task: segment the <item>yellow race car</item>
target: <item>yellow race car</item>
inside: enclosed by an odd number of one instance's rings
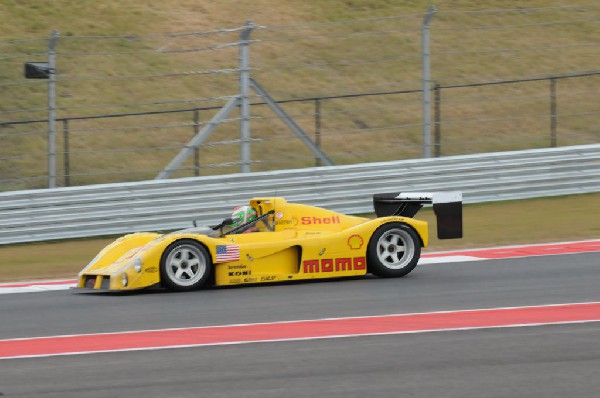
[[[460,192],[440,192],[436,193],[383,193],[372,196],[377,219],[347,215],[317,207],[291,203],[280,197],[256,197],[248,203],[257,212],[257,219],[232,228],[233,220],[228,218],[218,225],[210,227],[194,227],[163,235],[155,233],[135,233],[123,236],[104,248],[79,274],[78,288],[107,291],[123,291],[158,286],[177,291],[188,291],[207,285],[233,285],[354,276],[371,273],[381,277],[401,277],[412,271],[420,258],[421,248],[428,244],[428,224],[412,218],[424,204],[432,204],[437,218],[438,239],[462,238],[462,196]]]

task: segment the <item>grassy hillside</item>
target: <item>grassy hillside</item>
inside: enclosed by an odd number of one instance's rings
[[[429,1],[355,0],[270,1],[266,0],[77,1],[59,0],[53,2],[5,0],[0,5],[0,122],[46,119],[46,82],[22,79],[23,62],[44,60],[49,32],[58,28],[61,34],[57,47],[57,114],[59,118],[134,112],[152,112],[224,105],[222,97],[238,94],[237,47],[228,45],[239,40],[239,31],[215,32],[223,29],[240,27],[248,19],[258,25],[251,35],[251,74],[277,99],[282,99],[421,88],[420,24]],[[600,33],[598,4],[576,7],[566,0],[488,1],[460,0],[440,3],[431,26],[432,77],[435,83],[446,85],[574,73],[598,70]],[[177,113],[70,121],[68,127],[59,122],[58,148],[59,184],[66,183],[63,128],[69,128],[70,185],[153,178],[194,134],[192,111]],[[549,146],[550,129],[549,80],[527,83],[442,90],[442,155],[446,155]],[[327,100],[322,102],[322,148],[338,164],[420,157],[422,150],[421,93]],[[46,123],[0,124],[0,190],[46,187]],[[562,79],[557,82],[559,145],[598,143],[600,74],[591,77]],[[252,170],[314,166],[314,156],[265,107],[252,107]],[[200,150],[200,174],[215,174],[239,171],[239,131],[237,110]],[[304,130],[312,136],[315,129],[315,102],[303,102],[284,105]],[[188,176],[196,173],[191,158],[175,176]],[[200,124],[208,121],[217,110],[200,111]]]

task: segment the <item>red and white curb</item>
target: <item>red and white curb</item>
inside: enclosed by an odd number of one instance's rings
[[[494,248],[462,250],[430,253],[423,253],[419,262],[420,265],[449,263],[456,262],[478,261],[494,259],[502,259],[554,255],[559,255],[592,252],[600,252],[600,240],[588,240],[582,241],[557,243],[498,247]],[[26,293],[65,290],[75,286],[77,282],[74,278],[67,280],[34,281],[7,283],[0,283],[0,294]]]
[[[556,243],[508,246],[492,248],[460,250],[446,252],[428,253],[422,255],[422,260],[418,264],[436,263],[434,262],[444,262],[480,261],[481,260],[516,258],[540,256],[571,254],[600,251],[600,240],[588,240],[582,241]]]
[[[27,293],[66,290],[76,286],[77,280],[73,279],[61,280],[37,281],[18,282],[10,283],[0,283],[0,294]]]
[[[533,306],[399,314],[360,317],[319,319],[282,322],[150,330],[21,338],[0,340],[0,359],[28,358],[113,352],[118,352],[255,343],[262,342],[277,342],[351,337],[466,330],[585,323],[600,321],[600,302],[588,302]]]

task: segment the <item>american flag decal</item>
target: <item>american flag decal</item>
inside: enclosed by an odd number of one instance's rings
[[[238,245],[216,245],[216,262],[225,262],[236,261],[240,259],[240,251]]]

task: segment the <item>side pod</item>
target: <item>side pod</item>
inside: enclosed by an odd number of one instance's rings
[[[423,193],[418,192],[400,193],[386,193],[374,194],[373,199],[375,212],[378,217],[391,216],[400,216],[412,218],[425,204],[432,204],[437,221],[437,233],[438,239],[455,239],[463,237],[462,218],[462,193],[458,191],[443,192]]]

